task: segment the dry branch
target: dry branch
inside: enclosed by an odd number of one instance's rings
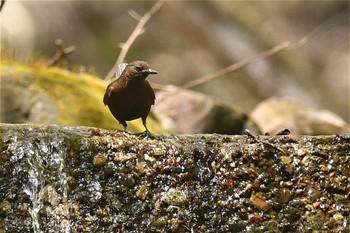
[[[0,9],[0,13],[2,9],[5,4],[6,0],[1,0]]]
[[[247,65],[260,60],[264,59],[280,52],[288,49],[288,50],[297,48],[301,46],[307,41],[306,37],[294,44],[292,44],[288,41],[278,45],[269,50],[263,52],[254,56],[244,59],[225,68],[216,72],[208,74],[197,79],[189,82],[181,86],[182,88],[186,88],[188,89],[200,85],[217,78],[222,77],[222,76],[237,70]]]
[[[55,42],[56,48],[57,46],[57,51],[55,55],[47,62],[47,67],[53,66],[57,64],[58,62],[62,60],[70,54],[75,51],[76,47],[73,45],[65,48],[63,44],[63,43],[62,39],[57,39]]]
[[[134,11],[130,11],[129,13],[133,18],[138,19],[139,17],[139,22],[130,36],[126,42],[122,44],[121,48],[122,48],[120,53],[115,64],[112,68],[108,73],[104,80],[108,81],[111,80],[114,76],[115,71],[118,65],[124,61],[128,51],[138,36],[139,36],[144,33],[145,29],[144,28],[146,24],[156,11],[162,6],[163,2],[161,1],[157,1],[149,11],[144,14],[141,18]]]

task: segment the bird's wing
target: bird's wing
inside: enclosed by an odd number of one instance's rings
[[[108,87],[104,95],[103,100],[104,105],[107,105],[108,104],[109,96],[110,98],[111,89],[109,88]]]
[[[110,101],[111,96],[116,94],[121,93],[121,90],[124,89],[124,85],[121,85],[120,80],[118,79],[113,82],[109,84],[107,88],[103,99],[103,103],[106,105],[108,105]]]
[[[110,104],[109,103],[110,97],[113,91],[113,87],[110,83],[107,88],[105,94],[103,98],[103,103],[106,105]]]
[[[146,79],[145,83],[146,81],[146,85],[149,90],[149,93],[151,93],[153,98],[152,101],[152,105],[154,105],[155,101],[155,95],[154,91],[148,81]]]

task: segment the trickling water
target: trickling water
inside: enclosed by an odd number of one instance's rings
[[[55,138],[51,144],[50,143],[51,149],[47,155],[50,159],[50,166],[54,169],[58,185],[58,190],[61,195],[61,199],[60,202],[63,203],[68,203],[68,195],[67,176],[65,160],[64,159],[66,151],[64,149],[63,142],[61,138]],[[54,218],[59,219],[61,219],[60,228],[61,228],[61,232],[65,232],[66,233],[70,232],[70,226],[69,213],[64,214],[66,215],[62,218],[64,216],[57,216],[57,213],[55,212]],[[45,143],[43,143],[43,146],[48,145]]]
[[[17,141],[17,136],[13,136],[11,139],[13,142],[9,150],[13,152],[14,156],[10,157],[12,162],[18,162],[20,165],[13,170],[14,176],[20,176],[24,170],[27,174],[28,181],[25,184],[23,188],[23,192],[28,195],[32,205],[28,210],[30,215],[32,219],[32,228],[35,233],[41,233],[41,232],[38,214],[43,205],[41,198],[39,193],[42,187],[43,175],[43,162],[41,156],[37,153],[32,142],[28,141],[29,140]]]
[[[32,140],[17,140],[16,136],[12,137],[13,142],[9,149],[14,154],[11,158],[12,162],[18,163],[18,167],[15,168],[13,172],[15,176],[22,176],[28,181],[24,183],[23,191],[29,198],[31,205],[28,211],[32,220],[32,229],[34,233],[40,233],[45,231],[40,224],[40,212],[44,207],[44,201],[51,203],[53,209],[52,214],[49,218],[56,221],[49,222],[47,227],[52,228],[50,232],[58,232],[56,231],[61,232],[70,233],[70,228],[69,211],[62,216],[62,212],[54,210],[59,209],[59,205],[66,204],[69,202],[66,166],[65,161],[66,147],[62,138],[59,134],[49,140],[37,136],[27,136]]]
[[[43,170],[42,166],[42,162],[40,158],[35,154],[33,150],[29,150],[27,151],[31,153],[27,155],[27,162],[29,165],[28,177],[29,181],[24,190],[25,193],[29,196],[32,203],[32,208],[30,209],[30,213],[32,220],[32,225],[34,233],[38,233],[42,232],[40,229],[39,219],[38,214],[43,205],[41,198],[39,195],[39,193],[42,187],[43,176],[42,171]]]

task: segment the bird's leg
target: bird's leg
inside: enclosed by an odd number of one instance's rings
[[[153,139],[155,138],[155,134],[154,136],[148,129],[146,123],[146,117],[143,118],[142,116],[142,123],[144,126],[146,130],[144,133],[141,134],[145,134],[145,138],[143,139],[149,139],[147,138]]]
[[[119,123],[123,125],[123,131],[126,132],[127,125],[125,121],[119,121],[121,122]]]
[[[142,118],[142,123],[146,130],[144,133],[146,134],[146,137],[144,138],[148,138],[150,133],[147,127],[146,122],[146,118]]]
[[[145,132],[149,132],[149,131],[146,124],[146,119],[144,118],[142,118],[142,123],[144,126],[146,130]]]

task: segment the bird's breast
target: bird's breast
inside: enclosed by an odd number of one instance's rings
[[[155,97],[154,92],[148,83],[139,83],[141,84],[130,85],[124,86],[126,87],[111,92],[109,97],[108,106],[115,117],[121,119],[126,120],[130,120],[138,118],[143,116],[147,116],[149,112],[151,107],[154,103]]]

